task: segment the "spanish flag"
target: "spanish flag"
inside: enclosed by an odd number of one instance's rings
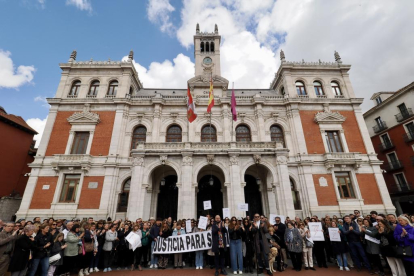
[[[212,108],[214,105],[214,101],[213,86],[213,82],[212,77],[211,75],[210,85],[209,96],[209,100],[207,110],[208,113],[210,113]]]
[[[187,95],[188,96],[187,103],[188,108],[187,111],[187,116],[190,123],[194,121],[197,117],[197,115],[194,102],[193,101],[192,95],[191,94],[190,89],[188,86]]]

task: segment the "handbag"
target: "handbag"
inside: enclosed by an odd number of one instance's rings
[[[60,253],[58,253],[54,255],[49,258],[49,264],[51,264],[60,260],[61,258],[61,257]]]
[[[411,246],[398,246],[396,249],[396,253],[397,257],[402,258],[408,257],[412,257],[413,255],[412,249]]]
[[[86,253],[91,252],[95,251],[94,250],[94,243],[93,241],[91,242],[87,242],[89,243],[84,242],[84,249]]]
[[[305,244],[307,248],[313,248],[314,244],[314,243],[306,238],[305,240]]]

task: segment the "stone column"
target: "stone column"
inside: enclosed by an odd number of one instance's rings
[[[265,131],[266,133],[267,129],[265,129],[265,124],[263,116],[262,104],[258,104],[260,103],[256,104],[255,117],[256,117],[258,133],[257,141],[264,141],[266,140]],[[258,100],[255,96],[255,100],[258,101]]]
[[[122,105],[118,105],[117,108],[114,123],[113,128],[110,145],[109,154],[107,155],[115,155],[118,153],[119,149],[118,149],[120,144],[121,134],[125,133],[121,131],[123,123],[124,115],[124,106]],[[123,140],[123,136],[122,134],[122,138]]]
[[[302,209],[304,216],[311,216],[314,208],[318,207],[318,203],[316,194],[315,185],[312,174],[312,162],[308,162],[301,161],[302,165],[298,167],[299,173],[299,183],[296,183],[297,187],[296,187],[300,192],[300,197]]]
[[[287,163],[288,159],[287,156],[283,155],[279,155],[277,156],[276,157],[277,165],[277,169],[279,178],[281,197],[283,197],[284,201],[284,206],[281,206],[281,210],[279,211],[283,213],[280,215],[283,215],[291,217],[291,218],[295,216],[295,212],[291,190],[291,188],[288,169]]]
[[[240,176],[239,157],[239,153],[229,153],[230,157],[230,174],[231,184],[230,188],[231,192],[231,202],[229,202],[229,207],[232,215],[237,216],[245,217],[246,216],[245,212],[238,210],[238,203],[245,203],[244,190],[242,186]]]
[[[265,214],[269,216],[271,212],[272,214],[279,214],[279,210],[277,205],[276,202],[276,183],[272,183],[272,187],[271,188],[267,187],[267,198],[269,205],[269,214]]]
[[[179,188],[178,199],[178,209],[177,207],[178,212],[177,217],[180,218],[188,218],[193,217],[195,213],[194,206],[195,206],[194,201],[195,201],[192,177],[193,165],[193,160],[192,153],[185,152],[181,154],[183,155],[182,164],[181,187]]]
[[[144,211],[145,195],[146,191],[142,184],[143,180],[144,166],[144,154],[133,153],[132,170],[131,184],[128,202],[127,215],[126,217],[131,220],[135,220],[143,217]]]
[[[232,127],[232,118],[231,118],[228,104],[223,104],[222,107],[223,128],[223,138],[222,142],[230,142],[232,138],[231,139]]]
[[[161,109],[160,104],[155,104],[154,111],[154,115],[152,127],[152,140],[148,142],[159,142],[160,140],[159,136],[160,130],[160,123]]]

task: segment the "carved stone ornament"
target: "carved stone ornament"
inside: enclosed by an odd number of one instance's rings
[[[208,164],[212,164],[214,161],[214,155],[207,155],[207,160]]]
[[[135,157],[137,158],[133,158],[132,163],[133,166],[142,166],[144,162],[144,158],[142,157]]]
[[[255,154],[254,156],[253,154],[253,158],[255,162],[255,164],[259,164],[261,161],[261,155],[259,154]]]
[[[334,168],[335,165],[332,163],[328,162],[326,163],[325,164],[325,168],[329,171]]]
[[[277,156],[277,163],[282,165],[286,165],[288,160],[286,156],[280,155],[282,156]]]
[[[328,183],[325,177],[320,177],[319,180],[319,185],[322,187],[328,187]]]
[[[231,156],[230,159],[230,164],[233,165],[238,165],[238,157],[236,156]]]
[[[97,125],[100,121],[100,119],[99,114],[90,112],[90,105],[86,103],[82,112],[75,112],[74,114],[67,118],[67,120],[70,124],[74,125],[83,124],[88,124],[88,125],[92,124]]]
[[[193,162],[192,161],[192,157],[188,156],[184,156],[183,158],[183,162],[182,160],[184,166],[192,166]]]
[[[164,166],[166,162],[168,157],[167,155],[161,155],[160,158],[161,163],[162,163]]]
[[[315,115],[314,120],[317,124],[342,124],[346,119],[346,117],[345,117],[338,112],[329,112],[323,111],[325,112],[319,112]]]

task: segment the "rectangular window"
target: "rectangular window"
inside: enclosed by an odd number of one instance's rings
[[[405,125],[405,126],[408,132],[411,136],[414,136],[414,122],[411,122]]]
[[[336,181],[338,186],[338,190],[340,195],[340,198],[355,198],[355,196],[352,184],[351,179],[348,172],[335,172]]]
[[[408,116],[408,111],[406,106],[404,102],[403,104],[398,105],[399,110],[402,116],[404,117]]]
[[[382,128],[383,126],[384,125],[382,120],[381,117],[377,117],[375,120],[379,128]]]
[[[389,159],[390,163],[395,164],[399,161],[398,160],[395,153],[391,153],[387,155]]]
[[[382,101],[381,97],[378,97],[375,99],[377,104],[378,105],[382,103]]]
[[[386,134],[385,134],[381,136],[381,138],[385,147],[388,148],[392,146],[391,141],[389,138],[390,137]]]
[[[408,190],[408,186],[404,176],[403,173],[397,173],[399,174],[395,174],[395,177],[397,181],[397,185],[398,185],[401,191],[403,191]]]
[[[76,132],[75,135],[72,146],[71,153],[72,154],[86,154],[86,151],[90,133],[88,132]]]
[[[326,140],[326,144],[327,142],[329,152],[343,152],[343,150],[340,139],[338,131],[327,131],[325,132]]]
[[[61,191],[60,200],[58,201],[67,203],[71,202],[75,202],[76,198],[76,194],[80,180],[80,175],[65,175],[63,186]]]

